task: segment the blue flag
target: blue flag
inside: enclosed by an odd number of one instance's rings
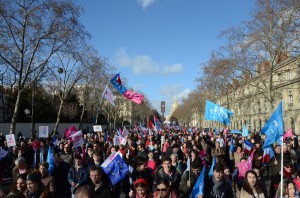
[[[221,122],[225,124],[226,125],[230,125],[230,118],[233,114],[233,112],[218,105],[212,102],[207,100],[206,102],[205,115],[205,120],[212,120]]]
[[[49,145],[48,150],[47,158],[46,162],[47,161],[49,165],[48,171],[51,175],[52,174],[54,167],[53,152],[52,146],[51,148]]]
[[[119,93],[123,95],[127,90],[122,84],[120,77],[120,73],[116,74],[110,81],[110,82],[113,86]]]
[[[234,153],[234,144],[232,136],[230,142],[229,154],[230,156],[230,153]]]
[[[261,133],[266,135],[266,139],[263,148],[265,148],[272,144],[280,139],[281,135],[282,137],[284,133],[284,125],[282,111],[283,106],[282,105],[282,100],[280,103],[269,119],[264,126],[261,131]]]
[[[122,158],[119,153],[113,153],[115,154],[111,154],[102,164],[101,167],[106,174],[107,174],[111,181],[112,185],[114,185],[120,181],[124,178],[126,173],[129,169],[128,167]]]
[[[52,143],[54,144],[52,145],[58,145],[58,139],[56,135],[54,135]]]
[[[215,134],[218,135],[219,134],[219,130],[216,128],[214,128]]]
[[[213,170],[216,163],[216,156],[214,156],[212,164],[208,174],[209,177],[212,177],[213,175]]]
[[[248,128],[247,130],[246,124],[244,124],[242,132],[242,135],[243,137],[247,137],[249,133]]]
[[[191,198],[198,198],[199,195],[204,195],[204,182],[205,170],[205,166],[204,166],[201,173],[196,182],[193,189],[191,194]]]

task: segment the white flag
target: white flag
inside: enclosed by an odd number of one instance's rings
[[[115,98],[112,92],[107,85],[106,87],[103,94],[105,94],[103,96],[114,106],[115,106],[114,102]]]

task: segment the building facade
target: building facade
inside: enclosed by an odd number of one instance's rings
[[[283,114],[285,129],[291,128],[296,135],[300,135],[300,56],[297,57],[288,57],[283,61],[279,63],[274,67],[272,72],[267,62],[257,66],[258,73],[252,78],[248,77],[248,79],[241,82],[235,82],[235,87],[230,89],[222,96],[218,102],[220,105],[233,111],[234,115],[231,120],[230,129],[241,129],[245,123],[250,131],[260,131],[268,119],[275,110],[279,103],[283,100]],[[271,93],[273,99],[270,103],[269,97]]]

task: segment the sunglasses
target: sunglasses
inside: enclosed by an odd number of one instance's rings
[[[285,166],[285,168],[293,168],[290,166]]]
[[[164,189],[161,189],[157,188],[157,191],[166,191],[165,187]]]

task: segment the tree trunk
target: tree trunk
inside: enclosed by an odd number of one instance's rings
[[[22,91],[18,91],[17,99],[15,105],[14,111],[11,122],[10,129],[10,134],[15,134],[16,126],[16,124],[18,117],[20,106],[22,99],[22,93],[23,93]]]
[[[83,108],[81,113],[80,118],[79,130],[82,130],[83,123],[83,119],[85,110],[85,105],[83,105]]]
[[[60,105],[59,110],[57,115],[57,119],[54,130],[54,134],[58,132],[57,131],[60,121],[61,113],[64,102],[61,98],[60,103]]]

